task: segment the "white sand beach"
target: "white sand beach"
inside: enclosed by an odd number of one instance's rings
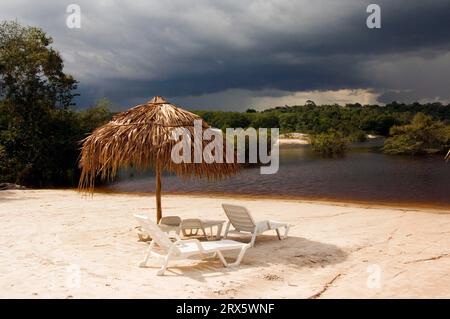
[[[275,219],[288,222],[293,225],[288,239],[279,241],[273,233],[258,237],[255,247],[248,250],[239,268],[223,268],[219,260],[173,262],[164,276],[155,276],[159,265],[151,261],[146,269],[137,267],[149,243],[137,241],[135,213],[154,215],[154,197],[150,195],[110,194],[97,194],[93,197],[83,197],[73,190],[9,190],[0,192],[0,298],[240,298],[355,298],[450,297],[450,211],[426,209],[375,207],[353,204],[322,203],[296,200],[215,198],[204,196],[189,196],[169,195],[162,198],[163,214],[217,219],[227,219],[220,206],[224,202],[241,204],[248,207],[255,219]]]

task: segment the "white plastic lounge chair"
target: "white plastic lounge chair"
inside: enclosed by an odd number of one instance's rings
[[[226,226],[224,237],[226,238],[229,233],[243,233],[241,232],[251,233],[252,235],[250,244],[253,248],[256,238],[256,236],[266,231],[271,230],[275,230],[279,239],[286,238],[290,227],[287,223],[268,220],[261,221],[255,222],[250,213],[245,207],[241,206],[226,204],[221,204],[229,220]],[[280,228],[285,228],[285,231],[283,237],[281,237],[280,232]],[[234,230],[230,230],[230,225],[234,226]]]
[[[194,256],[201,256],[206,257],[206,255],[211,254],[214,256],[218,256],[225,267],[231,267],[239,265],[247,249],[250,248],[251,245],[231,240],[225,240],[202,242],[196,239],[180,240],[172,242],[166,233],[161,230],[154,222],[150,221],[148,217],[139,215],[135,215],[135,216],[144,230],[148,232],[152,238],[150,246],[144,260],[138,265],[141,267],[145,267],[150,256],[164,259],[163,263],[156,275],[163,275],[168,266],[169,261],[176,259],[185,259]],[[239,254],[235,262],[229,265],[221,253],[228,250],[240,250]],[[162,253],[155,251],[155,243],[159,246],[162,251]]]

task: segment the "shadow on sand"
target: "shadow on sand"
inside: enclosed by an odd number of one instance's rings
[[[276,236],[266,235],[261,235],[257,237],[255,246],[247,250],[241,265],[237,268],[224,268],[217,258],[209,258],[196,261],[188,265],[183,261],[172,261],[164,276],[186,276],[198,281],[204,282],[206,277],[228,276],[241,269],[282,265],[293,268],[318,268],[343,262],[347,257],[347,253],[335,245],[314,241],[299,237],[289,237],[279,241]],[[233,262],[237,256],[231,252],[224,254],[228,262]],[[155,273],[159,268],[159,264],[155,261],[150,261],[147,267],[155,270]],[[250,238],[229,236],[231,239],[243,242],[248,242]]]

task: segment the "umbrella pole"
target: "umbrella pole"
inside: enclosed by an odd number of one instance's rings
[[[161,164],[157,163],[156,168],[156,197],[157,221],[158,224],[162,217],[161,202],[161,176],[160,165]]]

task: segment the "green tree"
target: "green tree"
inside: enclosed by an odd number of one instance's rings
[[[80,131],[84,134],[90,133],[96,128],[102,125],[111,120],[113,114],[110,110],[112,103],[109,99],[103,98],[96,101],[95,105],[85,110],[78,113],[79,123],[80,127]]]
[[[273,112],[269,112],[267,113],[259,113],[255,114],[250,124],[251,127],[258,128],[275,128],[279,127],[279,122],[277,114]]]
[[[305,106],[311,106],[315,107],[316,105],[316,103],[315,102],[311,100],[307,100],[305,103]]]
[[[58,52],[51,47],[52,38],[39,28],[22,26],[16,22],[2,22],[0,26],[0,98],[2,102],[0,106],[0,144],[3,150],[0,165],[1,176],[2,180],[15,182],[30,186],[41,186],[51,184],[55,180],[63,180],[70,177],[73,172],[74,163],[69,163],[66,159],[59,162],[55,157],[67,155],[66,148],[75,143],[71,129],[75,129],[72,124],[73,117],[69,108],[75,95],[73,91],[76,87],[76,82],[73,77],[63,72],[63,62]],[[61,165],[57,171],[53,168]]]
[[[412,120],[410,124],[399,126],[393,126],[390,131],[391,136],[385,140],[383,151],[389,154],[408,154],[412,155],[430,153],[442,152],[447,148],[450,141],[450,126],[446,125],[440,121],[434,121],[432,117],[421,113],[417,113]]]

